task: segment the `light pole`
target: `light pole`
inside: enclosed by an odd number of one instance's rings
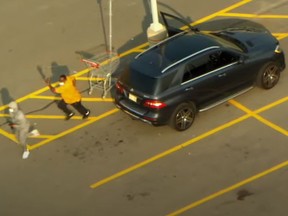
[[[150,45],[153,45],[163,40],[167,37],[167,31],[165,27],[160,23],[159,22],[157,4],[157,0],[151,0],[151,7],[152,19],[153,21],[150,25],[147,30],[147,35]]]

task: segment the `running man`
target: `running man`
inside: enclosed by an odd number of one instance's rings
[[[66,115],[66,120],[68,120],[76,114],[73,111],[68,108],[68,105],[70,105],[76,109],[83,117],[83,119],[84,119],[88,118],[90,114],[90,110],[84,107],[81,102],[81,95],[77,88],[76,87],[76,81],[74,76],[71,76],[61,75],[59,79],[59,87],[56,88],[51,85],[50,80],[50,78],[46,79],[46,82],[51,91],[54,93],[60,94],[62,99],[58,104],[58,108],[60,108]]]

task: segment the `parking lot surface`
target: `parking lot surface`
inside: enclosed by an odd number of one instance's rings
[[[1,27],[3,48],[0,53],[2,57],[0,118],[1,122],[0,135],[1,162],[0,215],[92,215],[219,215],[268,215],[286,215],[288,154],[287,143],[288,128],[287,113],[288,104],[287,85],[288,80],[287,69],[281,74],[280,81],[275,88],[268,91],[256,88],[220,106],[199,114],[193,126],[185,132],[177,132],[167,126],[154,127],[132,119],[114,107],[112,93],[102,99],[101,91],[95,90],[90,96],[87,91],[89,71],[81,61],[81,54],[96,47],[103,47],[107,33],[108,4],[103,1],[89,1],[85,3],[79,0],[42,2],[29,0],[25,3],[4,1],[0,11],[2,15]],[[254,20],[265,25],[279,40],[283,51],[288,54],[288,1],[277,0],[272,2],[267,0],[220,1],[216,6],[209,0],[187,7],[190,2],[186,0],[175,1],[169,0],[158,2],[159,9],[182,17],[196,25],[218,20],[241,18]],[[147,1],[113,1],[113,44],[117,50],[122,66],[134,56],[148,47],[145,32],[151,21]],[[83,104],[91,109],[91,115],[86,121],[77,115],[68,121],[64,121],[64,116],[58,109],[55,102],[60,98],[51,93],[43,81],[43,76],[52,77],[55,82],[61,73],[74,73],[83,97]],[[22,151],[6,122],[7,115],[7,103],[13,99],[17,101],[31,122],[36,123],[41,135],[28,139],[31,156],[26,160],[22,160],[21,155]]]

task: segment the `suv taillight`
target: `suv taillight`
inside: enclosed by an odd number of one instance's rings
[[[118,82],[120,81],[116,82],[116,85],[115,85],[118,92],[122,94],[124,93],[124,89],[123,86]]]
[[[166,104],[160,101],[156,100],[147,100],[144,102],[144,106],[154,109],[161,109],[167,106]]]

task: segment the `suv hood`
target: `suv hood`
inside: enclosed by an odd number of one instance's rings
[[[260,51],[262,52],[268,50],[274,50],[278,42],[274,36],[268,31],[264,31],[264,29],[260,30],[260,29],[251,28],[247,27],[244,27],[240,28],[230,28],[220,32],[219,34],[230,38],[235,41],[239,42],[244,46],[246,51],[251,52],[256,52]],[[275,43],[275,47],[270,47],[274,45]],[[269,44],[271,44],[270,46],[269,48]]]

